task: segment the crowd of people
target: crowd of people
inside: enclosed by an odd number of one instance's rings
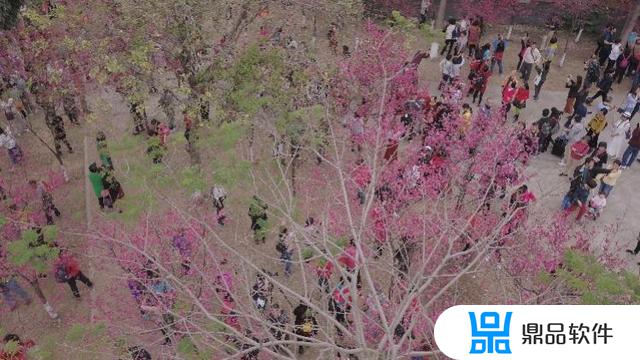
[[[502,110],[507,118],[517,122],[529,156],[534,156],[549,151],[560,158],[560,175],[570,177],[570,188],[564,198],[562,208],[568,212],[579,208],[577,220],[588,213],[596,220],[606,205],[606,201],[622,172],[633,165],[639,150],[640,123],[632,128],[631,122],[640,108],[640,51],[636,50],[637,33],[633,30],[624,41],[617,36],[617,28],[613,25],[607,25],[604,29],[592,56],[585,61],[584,74],[575,76],[569,75],[566,80],[567,96],[566,102],[543,110],[540,118],[530,124],[518,120],[530,97],[530,86],[534,87],[533,100],[538,102],[543,85],[548,78],[558,45],[557,35],[554,30],[541,50],[528,33],[521,38],[516,69],[509,73],[502,82]],[[444,93],[467,87],[467,96],[471,96],[471,103],[481,103],[490,77],[494,74],[494,65],[498,63],[498,71],[502,76],[504,51],[509,43],[500,33],[494,39],[483,43],[479,27],[481,19],[457,19],[450,19],[444,29],[446,41],[440,54],[445,56],[439,63],[443,78],[438,88]],[[625,77],[631,78],[631,85],[627,95],[618,108],[613,106],[614,100],[610,94],[614,85],[621,84]],[[466,84],[461,85],[465,59],[463,55],[468,49],[469,69]],[[599,141],[606,127],[610,130],[609,142]],[[462,106],[462,116],[473,111],[465,102]],[[594,105],[594,100],[601,98],[600,102]]]
[[[523,158],[525,162],[548,151],[560,158],[560,176],[569,178],[569,188],[559,205],[567,216],[577,210],[577,222],[586,216],[596,221],[605,209],[608,199],[625,170],[631,167],[640,151],[640,123],[633,127],[631,123],[640,108],[640,51],[635,48],[636,38],[617,39],[615,26],[607,25],[593,55],[585,61],[584,74],[566,78],[567,100],[543,110],[540,118],[528,125],[520,118],[529,100],[538,101],[557,51],[558,41],[555,33],[542,48],[526,34],[521,40],[517,69],[505,74],[504,57],[509,41],[501,34],[483,44],[484,22],[481,17],[460,20],[450,19],[444,29],[445,41],[439,66],[442,76],[438,88],[443,95],[413,105],[422,109],[428,107],[436,119],[452,115],[447,102],[456,99],[461,102],[462,134],[469,129],[477,101],[478,112],[490,111],[492,106],[485,98],[491,77],[506,75],[501,83],[501,114],[518,127],[518,139],[525,144]],[[176,304],[176,289],[151,260],[136,269],[127,269],[129,277],[127,285],[143,319],[155,321],[163,336],[163,345],[176,344],[179,323],[171,310]],[[351,283],[359,290],[362,286],[356,262],[356,248],[352,238],[338,255],[335,263],[322,257],[313,264],[319,289],[327,296],[328,308],[337,322],[336,332],[340,338],[344,329],[350,326],[353,297],[361,294],[350,294]],[[288,340],[292,332],[300,342],[306,342],[318,334],[319,328],[314,310],[302,302],[292,307],[293,325],[285,308],[272,300],[273,285],[268,278],[278,275],[264,270],[258,273],[250,294],[252,302],[270,324],[269,332],[275,340]],[[166,117],[166,123],[155,119],[148,120],[143,103],[129,103],[134,135],[146,136],[148,154],[153,164],[161,164],[168,150],[168,139],[177,127],[174,108],[179,100],[169,89],[164,89],[159,104]],[[28,119],[35,109],[22,79],[15,79],[11,87],[14,95],[1,104],[8,125],[0,130],[0,144],[5,148],[14,167],[21,165],[25,159],[17,140],[22,133],[31,129]],[[88,178],[100,209],[112,210],[125,195],[121,184],[118,180],[105,133],[97,132],[96,148],[100,163],[92,162],[88,168]],[[248,350],[241,359],[257,359],[261,340],[250,331],[239,326],[232,274],[222,272],[215,281],[216,292],[222,300],[223,323],[245,334],[243,338],[228,335],[228,342],[239,350]],[[51,131],[56,157],[62,157],[63,146],[73,153],[65,128],[64,114],[70,125],[79,125],[88,111],[81,106],[83,100],[67,94],[61,100],[62,114],[58,115],[55,104],[39,104],[44,110],[46,124]],[[78,262],[68,250],[62,249],[51,270],[55,281],[68,284],[74,297],[80,297],[77,280],[91,288],[95,285],[81,270]],[[266,244],[270,219],[269,205],[257,195],[251,198],[247,213],[255,245]],[[55,204],[51,189],[43,180],[29,180],[28,184],[46,220],[37,226],[52,225],[62,213]],[[298,241],[296,232],[281,223],[275,250],[286,278],[292,277],[294,258],[293,244]],[[22,303],[31,304],[31,297],[13,274],[0,279],[0,292],[6,305],[13,311]],[[192,275],[191,249],[187,233],[182,229],[171,237],[171,243],[180,255],[182,276]],[[510,206],[518,210],[506,231],[513,231],[528,204],[536,200],[530,189],[523,184],[509,198]],[[209,191],[216,224],[223,227],[228,219],[224,211],[227,192],[221,185],[215,185]],[[354,170],[355,195],[360,205],[366,204],[365,191],[372,176],[361,159]],[[420,160],[435,173],[443,172],[440,166],[447,155],[445,150],[426,146]],[[610,92],[626,77],[632,77],[632,85],[620,108],[613,107]],[[16,334],[8,334],[3,340],[15,347],[12,359],[19,359],[34,342],[22,341]],[[393,255],[400,278],[408,272],[408,249],[404,246]],[[183,111],[184,138],[191,147],[193,121],[189,112]],[[360,152],[360,139],[363,131],[356,112],[353,133],[353,152]],[[418,135],[410,115],[401,118],[407,131],[399,136],[411,140]],[[147,360],[152,356],[143,348],[135,346],[127,349],[132,359]],[[398,142],[395,138],[387,147],[383,157],[389,161],[397,158]],[[329,48],[337,55],[336,27],[332,26],[328,34]],[[205,101],[199,104],[199,117],[205,121],[209,116],[209,104]],[[306,221],[304,231],[313,233],[317,224],[311,216]],[[333,279],[336,265],[345,268],[349,276]],[[600,137],[607,127],[610,131],[609,142],[601,141]],[[283,32],[280,28],[271,40],[279,44]],[[376,222],[378,233],[384,233],[384,224]],[[415,180],[419,181],[422,172],[417,164]],[[306,346],[298,344],[297,353],[303,354]],[[381,189],[375,195],[382,200],[386,193]],[[498,189],[505,197],[507,184]],[[285,345],[278,345],[278,351],[286,353]],[[629,253],[636,254],[640,251],[640,244]],[[425,54],[421,54],[414,65],[418,66]],[[376,259],[382,251],[380,246],[376,252]],[[399,324],[398,333],[406,331]],[[464,100],[465,96],[472,99],[470,104]],[[465,77],[465,64],[470,69]],[[433,126],[442,126],[436,120]],[[600,103],[592,105],[600,97]]]

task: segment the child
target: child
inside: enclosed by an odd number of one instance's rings
[[[589,202],[589,213],[591,217],[595,220],[599,217],[607,203],[606,194],[603,192],[599,192],[599,194],[593,197]]]

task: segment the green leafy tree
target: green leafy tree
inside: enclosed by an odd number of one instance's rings
[[[57,314],[50,305],[40,286],[39,280],[39,276],[47,271],[51,266],[52,261],[57,258],[59,254],[59,250],[55,244],[57,236],[57,228],[53,225],[40,228],[34,228],[22,231],[20,238],[7,244],[7,256],[0,259],[3,262],[2,267],[7,272],[16,274],[26,280],[32,287],[36,295],[52,318],[57,318]]]
[[[23,0],[5,0],[0,2],[0,28],[4,30],[8,30],[15,26],[19,18],[19,13],[21,5],[22,7]]]
[[[552,275],[545,275],[546,280],[555,279],[561,280],[570,296],[574,298],[576,303],[588,305],[629,304],[635,304],[640,302],[640,280],[637,275],[626,270],[620,271],[612,271],[600,262],[595,256],[582,253],[578,251],[571,250],[566,252],[564,259],[563,266]]]

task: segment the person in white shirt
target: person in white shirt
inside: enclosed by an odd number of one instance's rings
[[[7,149],[10,158],[13,164],[16,165],[20,163],[22,159],[23,154],[20,148],[17,144],[15,139],[12,135],[9,129],[5,130],[0,127],[0,146],[1,146]]]
[[[639,88],[634,91],[630,91],[627,96],[624,106],[619,109],[618,112],[622,113],[629,112],[627,113],[632,113],[637,104],[640,100],[640,88]]]
[[[462,53],[466,47],[467,46],[468,38],[469,22],[464,18],[459,21],[458,29],[459,27],[459,36],[457,39],[457,48],[460,53]]]
[[[455,70],[454,71],[454,67],[451,54],[447,54],[446,58],[442,59],[439,65],[442,75],[442,79],[438,87],[438,90],[442,90],[446,84],[450,83]]]
[[[210,196],[212,200],[213,205],[216,210],[216,216],[218,224],[224,226],[224,221],[226,217],[224,214],[224,202],[227,196],[226,190],[220,185],[216,185],[210,189]]]
[[[611,51],[608,58],[608,61],[605,72],[607,72],[611,69],[615,69],[615,66],[618,59],[622,53],[623,49],[623,47],[620,39],[616,39],[614,43],[611,46]]]
[[[453,19],[449,19],[448,24],[444,30],[445,34],[445,44],[442,50],[440,55],[444,55],[446,51],[449,56],[455,45],[457,40],[456,27],[456,21]]]
[[[542,57],[540,52],[537,48],[536,43],[532,42],[529,47],[526,48],[523,57],[523,61],[520,69],[522,77],[525,82],[529,82],[530,75],[534,65],[539,63]]]
[[[459,77],[461,72],[461,69],[465,63],[464,58],[462,54],[462,51],[455,51],[454,55],[452,58],[452,70],[451,77],[455,79]]]
[[[620,155],[622,148],[627,142],[626,135],[630,128],[630,113],[625,111],[622,116],[614,125],[611,130],[609,145],[607,147],[607,151],[609,156],[614,159],[620,159]]]

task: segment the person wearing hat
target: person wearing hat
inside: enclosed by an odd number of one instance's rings
[[[608,145],[607,150],[610,157],[616,159],[620,159],[620,155],[623,149],[622,148],[624,144],[627,139],[627,134],[630,130],[630,122],[631,112],[625,112],[617,122],[613,126],[611,130],[611,139]]]

